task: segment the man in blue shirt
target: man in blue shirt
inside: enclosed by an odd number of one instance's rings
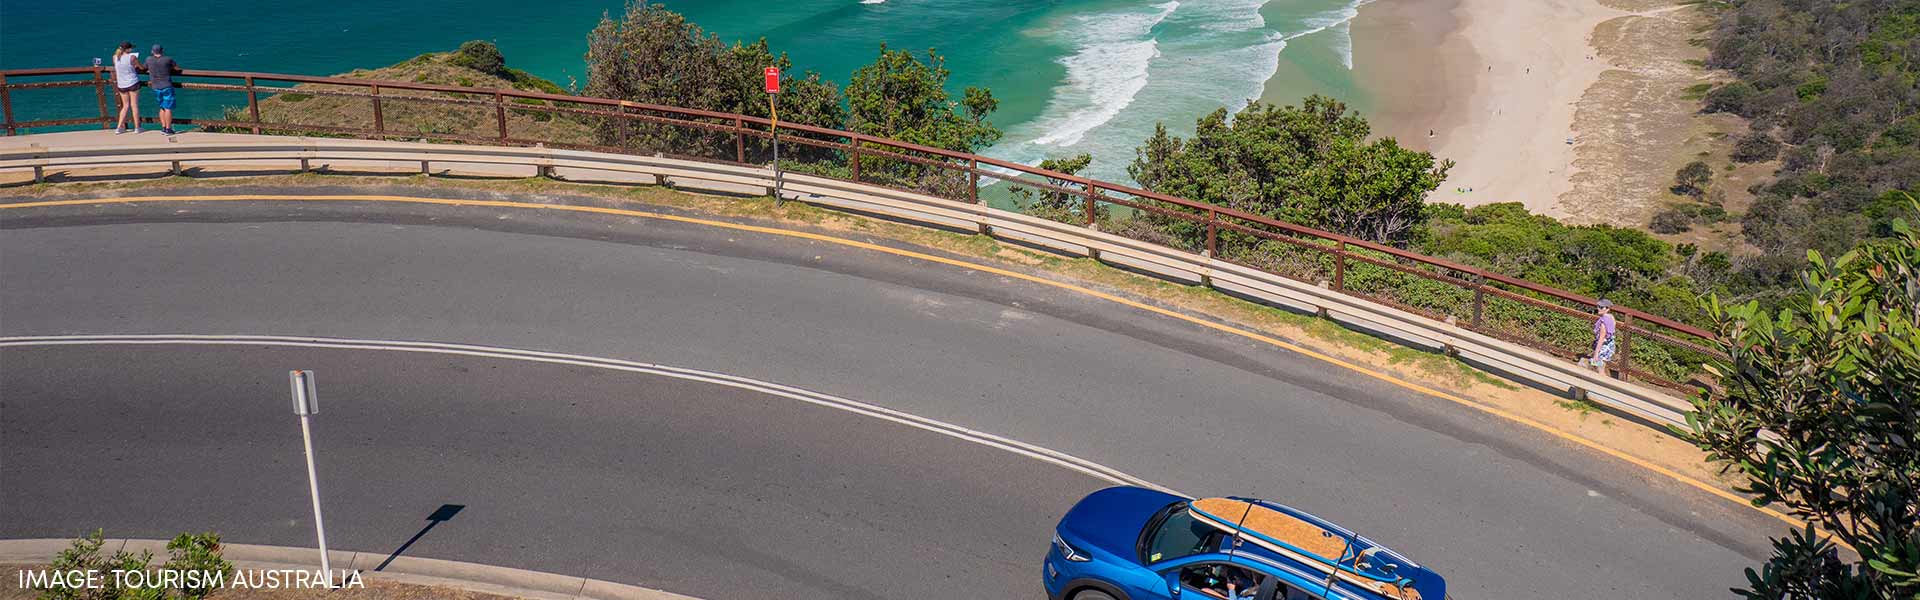
[[[164,55],[162,45],[156,44],[151,47],[151,55],[145,62],[141,70],[150,74],[149,86],[153,89],[159,108],[159,117],[163,133],[170,136],[176,134],[172,127],[172,112],[175,102],[175,88],[170,78],[180,72],[180,67],[170,56]]]

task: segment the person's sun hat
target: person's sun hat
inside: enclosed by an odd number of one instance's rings
[[[1613,305],[1612,301],[1602,298],[1597,303],[1597,309],[1610,309]]]
[[[163,47],[159,44],[153,44],[150,49],[152,54],[163,54]]]

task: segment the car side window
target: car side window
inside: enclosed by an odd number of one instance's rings
[[[1182,567],[1177,580],[1182,587],[1202,595],[1194,600],[1261,600],[1260,592],[1264,577],[1255,571],[1240,566],[1222,563],[1204,563]]]
[[[1285,583],[1280,583],[1275,586],[1276,590],[1272,600],[1319,600],[1319,597]]]
[[[1145,560],[1148,564],[1176,559],[1218,549],[1223,534],[1218,530],[1195,519],[1183,505],[1168,515],[1150,537],[1145,549]]]

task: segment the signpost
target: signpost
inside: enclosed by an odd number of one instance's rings
[[[332,587],[330,563],[328,555],[318,487],[310,425],[311,416],[318,413],[317,396],[314,373],[307,370],[297,370],[289,372],[290,384],[295,414],[299,416],[302,430],[307,470],[309,480],[322,569],[327,575],[328,586]]]
[[[779,158],[777,101],[780,84],[780,71],[778,67],[768,66],[764,70],[765,89],[769,99],[770,112],[772,125],[770,131],[772,136],[774,177],[775,183],[773,194],[777,207],[784,201],[781,196],[782,180]]]

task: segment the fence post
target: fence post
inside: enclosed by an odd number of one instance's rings
[[[508,128],[505,109],[505,102],[503,94],[499,91],[495,91],[496,113],[498,122],[499,134],[499,140],[504,146],[508,141]]]
[[[374,114],[374,123],[377,137],[384,139],[384,121],[382,109],[382,101],[380,97],[380,87],[376,84],[371,86],[372,102]]]
[[[853,181],[857,182],[861,181],[861,166],[860,145],[858,135],[849,136],[850,149],[851,148],[849,156],[851,172]]]
[[[1218,258],[1217,240],[1218,234],[1218,222],[1217,211],[1210,208],[1207,213],[1207,227],[1206,250],[1206,256],[1210,258]]]
[[[112,122],[105,98],[105,82],[102,76],[102,67],[95,66],[93,72],[93,78],[102,129],[110,127]]]
[[[1475,276],[1472,321],[1472,327],[1477,329],[1483,326],[1484,293],[1485,285],[1485,277],[1483,273],[1476,273]]]
[[[978,195],[979,182],[978,169],[978,161],[977,157],[969,156],[969,199],[971,203],[979,204],[981,201]]]
[[[4,111],[4,125],[8,136],[16,135],[16,129],[15,122],[11,105],[10,90],[4,74],[0,74],[0,111]]]
[[[1344,275],[1346,263],[1347,248],[1345,240],[1338,241],[1335,253],[1335,270],[1333,284],[1333,290],[1344,292]]]
[[[245,84],[247,88],[248,106],[253,124],[252,133],[257,135],[261,133],[260,123],[261,123],[254,80],[252,75],[245,76]]]
[[[1086,185],[1085,216],[1085,226],[1089,228],[1095,227],[1096,223],[1096,219],[1098,188],[1090,179]]]
[[[744,123],[743,118],[736,116],[733,121],[735,131],[736,151],[736,163],[746,163],[744,151]]]
[[[1624,314],[1619,314],[1617,319],[1616,328],[1618,340],[1618,349],[1619,359],[1617,363],[1617,378],[1624,380],[1630,380],[1629,370],[1631,366],[1631,349],[1629,327],[1631,318]]]
[[[615,120],[617,125],[619,150],[626,152],[629,148],[629,137],[630,119],[626,116],[627,112],[624,105],[614,107],[615,111],[618,115]]]

